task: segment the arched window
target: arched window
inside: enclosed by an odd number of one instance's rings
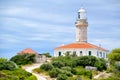
[[[80,56],[82,56],[82,51],[80,51]]]

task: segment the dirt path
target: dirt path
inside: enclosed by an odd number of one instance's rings
[[[108,78],[111,74],[112,73],[106,73],[106,71],[102,72],[99,74],[95,76],[94,75],[94,79],[99,79],[102,75],[104,78]]]
[[[31,71],[36,68],[37,68],[42,64],[38,63],[40,64],[34,64],[27,66],[23,66],[22,68],[26,70],[26,71],[31,73],[37,77],[37,80],[47,80],[45,77]]]

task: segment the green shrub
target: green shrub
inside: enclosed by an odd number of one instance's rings
[[[2,74],[2,76],[0,76],[0,79],[1,80],[36,80],[38,79],[34,79],[36,78],[32,76],[32,74],[22,69],[18,68],[19,69],[15,69],[11,71],[9,70],[2,70],[0,71],[0,75]]]
[[[56,61],[52,62],[52,65],[55,67],[60,68],[65,66],[63,62],[59,61]]]
[[[120,63],[118,63],[114,65],[116,69],[120,71]]]
[[[67,78],[67,75],[63,74],[59,74],[57,78],[57,80],[67,80],[68,76]]]
[[[84,66],[82,67],[89,66],[94,66],[95,62],[96,62],[97,58],[93,56],[82,56],[78,57],[79,58],[75,61],[77,62],[77,66]]]
[[[22,55],[18,55],[14,56],[9,60],[15,62],[16,64],[21,65],[30,64],[35,62],[35,54],[24,54]]]
[[[100,71],[108,69],[107,68],[106,61],[103,59],[97,59],[94,65],[96,67],[98,67],[96,68]]]
[[[70,77],[74,75],[69,71],[64,70],[63,73],[64,74],[65,74]]]
[[[13,70],[17,68],[18,68],[16,64],[15,63],[11,61],[6,61],[8,62],[0,62],[0,70]]]
[[[51,57],[50,53],[48,52],[42,54],[45,55],[47,57]]]
[[[72,70],[71,67],[67,66],[68,67],[63,67],[60,69],[70,71]]]
[[[7,62],[7,59],[3,58],[0,58],[0,63],[3,62]]]
[[[71,71],[72,74],[76,75],[76,71],[77,72],[75,68],[72,68]]]
[[[77,80],[76,77],[68,77],[67,80]]]
[[[52,64],[42,64],[40,67],[40,69],[42,69],[46,71],[52,70],[53,66]]]
[[[50,77],[52,78],[56,78],[58,75],[59,74],[57,69],[55,68],[53,68],[49,73]]]
[[[92,72],[90,71],[85,71],[84,74],[84,76],[89,77],[87,78],[92,79]]]
[[[38,68],[36,68],[32,71],[34,72],[41,73],[45,72],[45,70]]]
[[[83,75],[88,78],[91,79],[92,79],[92,72],[88,70],[86,70],[82,67],[78,67],[74,68],[76,69],[76,74],[79,75]]]
[[[77,76],[78,75],[83,75],[85,73],[85,69],[81,66],[75,68]]]
[[[32,76],[34,75],[31,76],[25,79],[26,80],[37,80],[36,76]]]

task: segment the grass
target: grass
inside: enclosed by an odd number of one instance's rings
[[[32,71],[38,73],[39,73],[43,75],[47,75],[46,76],[50,74],[44,70],[39,68],[36,68]]]

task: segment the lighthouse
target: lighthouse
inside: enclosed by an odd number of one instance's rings
[[[76,31],[76,42],[82,43],[83,42],[87,43],[87,30],[88,24],[86,16],[86,10],[84,8],[80,8],[80,10],[78,10],[78,17],[76,23],[75,21]]]
[[[88,24],[86,14],[86,10],[84,8],[80,8],[77,13],[78,13],[76,23],[75,21],[76,33],[76,41],[73,43],[62,45],[55,48],[54,49],[54,57],[63,56],[65,56],[65,53],[69,53],[71,55],[76,54],[78,56],[95,56],[95,57],[107,59],[107,56],[106,56],[108,52],[109,51],[99,46],[94,45],[90,43],[88,43],[87,38],[87,30]]]

